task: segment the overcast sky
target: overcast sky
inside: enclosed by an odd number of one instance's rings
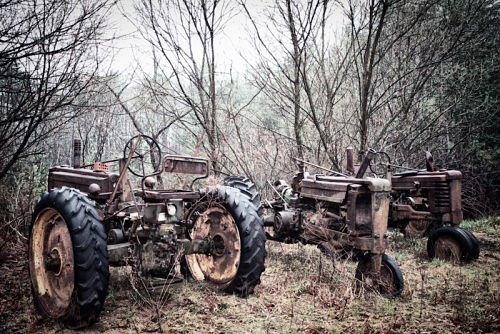
[[[133,5],[134,0],[119,0],[119,4],[113,8],[110,18],[112,28],[109,33],[120,38],[113,43],[114,57],[111,67],[113,71],[118,71],[125,74],[130,74],[140,62],[143,69],[147,71],[152,70],[151,49],[149,45],[140,35],[134,26],[123,14],[123,11],[135,18],[135,13]],[[255,49],[252,45],[250,36],[253,32],[253,27],[245,14],[238,10],[225,26],[225,30],[216,37],[216,55],[218,71],[227,71],[231,68],[235,73],[243,73],[248,66],[248,62],[252,63],[252,60],[256,58]],[[262,12],[267,4],[275,2],[272,0],[246,0],[247,6],[257,22],[262,27],[266,25]],[[337,10],[332,20],[329,31],[333,32],[340,28],[343,20],[340,14]]]

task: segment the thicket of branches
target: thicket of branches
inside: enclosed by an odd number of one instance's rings
[[[30,209],[29,205],[19,205],[25,202],[30,204],[37,195],[37,184],[43,183],[41,171],[46,169],[46,164],[38,158],[38,164],[32,164],[33,157],[60,150],[60,145],[52,147],[46,144],[62,128],[84,113],[89,107],[83,97],[91,91],[97,71],[99,60],[99,37],[105,25],[106,11],[109,7],[105,1],[96,2],[89,0],[54,1],[22,0],[1,0],[0,5],[0,86],[0,165],[1,199],[0,210],[7,226],[17,216],[16,211]]]
[[[71,138],[82,138],[85,163],[121,155],[122,147],[128,138],[139,132],[156,138],[164,152],[205,156],[211,159],[215,175],[236,174],[249,176],[264,192],[267,180],[289,177],[297,168],[294,156],[337,170],[342,170],[346,146],[354,146],[361,156],[369,147],[390,153],[395,164],[423,168],[425,150],[431,151],[439,167],[460,169],[464,175],[464,205],[468,216],[498,213],[500,157],[499,134],[499,4],[492,0],[312,0],[274,0],[264,5],[224,0],[143,0],[135,3],[135,13],[127,16],[151,47],[152,70],[136,72],[132,79],[121,75],[107,76],[98,71],[100,62],[99,44],[110,8],[107,3],[83,0],[42,2],[18,0],[1,0],[0,6],[0,61],[0,167],[2,223],[4,227],[19,217],[18,224],[25,221],[34,200],[45,186],[46,173],[49,165],[70,163]],[[242,55],[247,61],[247,71],[235,74],[222,64],[227,62],[219,48],[222,35],[229,34],[236,18],[247,23],[248,40],[253,49]]]

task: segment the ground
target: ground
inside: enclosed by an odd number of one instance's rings
[[[436,260],[430,261],[425,257],[425,239],[405,239],[397,232],[391,233],[389,253],[399,264],[405,277],[405,288],[400,298],[386,299],[373,293],[362,291],[355,292],[354,272],[356,264],[349,261],[340,260],[333,262],[313,246],[289,245],[267,242],[266,269],[253,296],[243,299],[214,290],[210,285],[201,283],[185,283],[175,286],[169,286],[152,294],[132,289],[128,268],[112,268],[110,290],[100,321],[82,333],[143,333],[154,332],[177,333],[315,333],[339,332],[350,333],[477,333],[500,332],[500,217],[471,222],[467,220],[462,226],[473,231],[481,243],[481,257],[472,263],[456,266]],[[10,243],[0,249],[0,333],[71,333],[55,321],[44,319],[36,313],[32,303],[26,259],[26,245]]]

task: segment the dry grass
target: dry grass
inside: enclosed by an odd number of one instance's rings
[[[333,263],[315,247],[299,245],[283,245],[269,241],[266,270],[262,276],[262,284],[257,287],[254,296],[242,299],[213,290],[207,283],[189,283],[169,287],[168,291],[143,297],[130,288],[129,274],[125,268],[113,268],[109,297],[99,323],[84,331],[90,333],[142,333],[146,332],[185,333],[191,332],[210,333],[313,333],[339,332],[352,333],[441,333],[500,332],[500,265],[499,230],[472,224],[482,232],[475,232],[483,246],[479,260],[462,266],[455,266],[439,261],[428,262],[423,251],[424,240],[405,239],[396,233],[391,236],[391,247],[388,252],[400,265],[405,277],[405,288],[401,296],[390,301],[372,293],[361,293],[357,295],[353,292],[355,264],[348,261],[337,261]],[[27,274],[23,271],[17,303],[11,304],[11,310],[2,309],[0,332],[68,332],[52,321],[42,319],[34,312],[27,282]],[[9,262],[2,262],[2,269],[7,266]]]

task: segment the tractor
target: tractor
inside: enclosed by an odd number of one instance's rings
[[[391,189],[390,181],[380,178],[369,178],[363,176],[370,163],[371,155],[366,155],[356,175],[351,176],[315,165],[306,161],[298,159],[299,171],[295,175],[290,186],[285,180],[279,180],[271,184],[275,197],[271,200],[263,200],[263,205],[269,214],[264,216],[264,224],[270,231],[266,232],[267,239],[285,243],[300,243],[317,245],[323,252],[331,256],[349,257],[358,262],[355,275],[358,287],[364,287],[368,290],[377,292],[386,297],[392,297],[400,294],[404,287],[403,275],[397,263],[385,253],[388,243],[387,229]],[[307,165],[326,170],[327,174],[310,174],[306,171]]]
[[[433,158],[430,152],[426,152],[426,170],[411,169],[395,174],[389,173],[392,186],[391,201],[389,219],[389,226],[400,229],[408,237],[419,237],[428,236],[427,251],[429,258],[437,258],[454,263],[462,263],[477,259],[480,251],[479,243],[476,237],[469,231],[459,227],[463,219],[461,199],[461,189],[462,175],[460,171],[434,168]]]
[[[417,238],[428,237],[427,246],[427,251],[429,258],[437,258],[453,263],[464,263],[478,258],[480,250],[479,243],[476,237],[469,231],[459,227],[463,219],[461,196],[462,175],[460,171],[454,170],[439,169],[434,166],[433,158],[431,152],[425,152],[426,169],[409,168],[393,164],[388,154],[382,151],[374,152],[370,169],[372,173],[390,180],[392,187],[389,214],[389,227],[399,229],[405,236]],[[393,169],[405,169],[405,171],[393,173]]]
[[[33,212],[29,240],[29,268],[34,304],[41,315],[61,321],[67,328],[80,328],[88,326],[97,321],[104,306],[110,275],[110,266],[131,266],[135,274],[151,279],[151,286],[188,280],[207,281],[217,288],[244,297],[253,292],[264,269],[266,238],[259,209],[242,191],[228,185],[213,185],[193,190],[193,183],[209,176],[209,160],[202,158],[173,155],[162,156],[158,143],[149,136],[139,135],[130,139],[125,146],[123,157],[81,166],[81,141],[74,140],[73,166],[57,166],[49,170],[48,191],[42,195]],[[164,177],[170,174],[185,178],[185,187],[170,188]],[[134,176],[137,186],[133,186]],[[118,171],[112,173],[111,167]]]

